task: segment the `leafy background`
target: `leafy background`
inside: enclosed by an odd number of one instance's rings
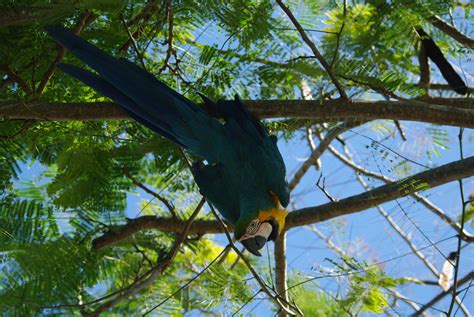
[[[187,219],[201,198],[177,147],[132,121],[64,121],[0,120],[0,246],[1,261],[0,312],[4,315],[84,315],[100,305],[98,299],[128,286],[167,254],[175,236],[154,230],[142,231],[112,247],[98,251],[92,250],[92,240],[130,218],[146,215],[170,216],[167,209],[123,175],[124,166],[132,176],[172,202],[180,217]],[[102,101],[106,98],[57,71],[42,85],[58,53],[58,46],[42,31],[45,24],[60,23],[73,29],[79,21],[89,21],[80,34],[112,55],[131,59],[192,100],[198,101],[197,90],[213,98],[231,99],[236,93],[245,99],[302,99],[302,83],[306,83],[314,99],[337,98],[337,92],[286,17],[272,1],[172,1],[173,22],[169,20],[166,1],[0,1],[0,11],[5,13],[0,30],[1,100],[81,102]],[[299,228],[288,232],[289,285],[303,284],[290,290],[290,296],[306,315],[410,314],[414,310],[390,292],[397,289],[420,306],[438,293],[440,288],[419,281],[437,279],[399,238],[376,209],[344,217],[309,228]],[[376,91],[382,88],[404,98],[420,97],[426,92],[418,86],[418,39],[412,27],[422,25],[471,85],[473,71],[470,51],[427,22],[433,14],[453,19],[461,32],[472,35],[472,4],[447,1],[349,1],[345,11],[342,1],[285,1],[343,81],[352,97],[364,99],[384,99]],[[458,128],[402,122],[407,141],[401,140],[393,121],[379,120],[345,132],[344,137],[355,161],[372,171],[398,179],[424,169],[404,158],[432,167],[459,159]],[[261,292],[233,251],[188,286],[181,289],[154,312],[158,315],[268,315],[277,311]],[[107,314],[139,315],[161,302],[215,259],[226,243],[225,236],[190,236],[171,265],[152,285],[108,310]],[[456,248],[455,232],[410,197],[383,206],[419,248],[436,242],[436,247],[422,249],[439,270],[445,256]],[[292,209],[321,204],[328,198],[314,186],[320,174],[325,178],[325,189],[338,198],[361,192],[355,175],[327,152],[321,157],[321,170],[311,169],[292,194]],[[323,125],[292,118],[266,121],[269,128],[278,134],[290,178],[309,152],[305,136],[307,127],[324,134],[337,122]],[[426,195],[457,220],[462,211],[459,186],[453,183],[429,191]],[[252,263],[271,285],[273,281],[272,245],[262,259],[252,258]],[[472,245],[463,250],[461,277],[472,269]],[[464,157],[474,154],[472,130],[464,130]],[[331,239],[343,252],[333,252],[321,236]],[[382,183],[372,177],[363,177],[372,188]],[[79,65],[78,61],[67,52],[62,61]],[[465,181],[465,197],[474,186],[472,178]],[[473,212],[467,212],[466,227],[471,229]],[[444,97],[456,96],[448,90],[434,93]],[[446,312],[448,298],[435,307]],[[433,82],[443,82],[432,66]],[[473,298],[469,286],[460,297]],[[207,208],[199,217],[214,219]],[[23,81],[11,81],[13,71]],[[472,301],[464,300],[470,311],[474,309]],[[343,151],[342,142],[335,143],[336,150]],[[131,44],[129,32],[138,38]]]

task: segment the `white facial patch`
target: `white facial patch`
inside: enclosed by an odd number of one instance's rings
[[[255,235],[263,236],[264,237],[268,240],[268,238],[271,234],[273,229],[271,224],[267,222],[265,222],[261,224]]]
[[[262,236],[268,239],[268,238],[272,232],[273,229],[270,223],[266,222],[262,223],[257,219],[255,219],[247,226],[245,234],[238,240],[240,241],[245,240],[249,238],[251,238],[257,235]]]

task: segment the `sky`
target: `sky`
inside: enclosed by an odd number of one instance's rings
[[[434,155],[430,158],[426,154],[432,141],[427,130],[433,135],[438,127],[431,125],[401,121],[402,127],[407,137],[407,142],[400,139],[391,121],[376,121],[362,127],[349,130],[343,134],[357,162],[369,169],[397,179],[422,171],[421,167],[414,164],[407,164],[411,169],[407,175],[402,173],[399,164],[405,161],[400,155],[430,167],[435,167],[460,159],[458,136],[459,129],[454,127],[442,127],[446,134],[445,148],[438,148],[441,157]],[[362,212],[340,217],[316,224],[317,228],[350,255],[371,264],[383,262],[380,266],[387,274],[396,277],[413,277],[424,280],[437,280],[374,207]],[[399,226],[410,235],[412,241],[434,265],[440,271],[445,257],[458,246],[454,231],[430,211],[410,198],[405,197],[382,205]],[[296,209],[324,204],[330,200],[314,185],[321,174],[325,179],[326,190],[335,198],[340,199],[364,192],[353,173],[327,151],[321,158],[322,170],[310,169],[292,194],[292,208]],[[287,261],[290,274],[298,274],[305,279],[326,274],[334,269],[334,265],[326,259],[338,260],[338,256],[309,228],[301,227],[288,231],[287,236]],[[458,182],[453,182],[421,193],[455,219],[459,216],[462,206]],[[290,180],[297,168],[307,159],[310,152],[304,135],[298,132],[289,142],[279,141],[279,146],[287,168],[287,175]],[[438,286],[410,285],[399,288],[403,294],[421,304],[425,303],[441,291]],[[136,194],[129,194],[126,217],[134,217],[141,208],[140,202],[151,198],[139,189]],[[474,268],[474,245],[462,249],[459,276],[463,276]],[[245,314],[251,312],[259,316],[268,315],[272,305],[267,301],[254,301],[241,310]],[[340,279],[327,277],[310,284],[327,292],[337,293]],[[463,143],[464,157],[474,156],[474,131],[467,129],[464,133]],[[22,165],[21,178],[30,179],[38,175],[42,169],[40,165]],[[455,66],[464,71],[468,83],[471,87],[473,70],[466,61],[452,61]],[[463,180],[465,196],[474,191],[474,177]],[[474,312],[474,290],[469,289],[464,304]],[[399,305],[395,311],[402,315],[413,311],[404,304],[398,301]],[[260,270],[268,269],[266,250],[260,260]],[[448,296],[434,307],[446,310],[450,300]],[[224,235],[214,235],[213,240],[222,245],[227,245]],[[380,182],[365,178],[369,185],[380,186]],[[393,150],[380,153],[383,148],[380,143]],[[396,137],[384,140],[389,133],[394,133]],[[332,144],[342,151],[340,144],[335,140]],[[62,224],[63,231],[69,229],[65,220]],[[425,247],[440,240],[435,247]],[[474,228],[467,226],[468,232],[474,232]],[[268,243],[271,257],[273,245]]]

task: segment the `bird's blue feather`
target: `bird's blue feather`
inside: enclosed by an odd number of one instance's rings
[[[160,134],[206,160],[208,165],[194,167],[195,179],[202,193],[216,206],[227,221],[237,226],[257,217],[260,210],[266,210],[276,207],[269,191],[276,193],[284,207],[288,204],[289,195],[285,178],[285,168],[282,158],[274,141],[261,124],[237,98],[233,104],[223,103],[214,103],[207,99],[207,111],[170,88],[146,71],[126,60],[114,58],[64,28],[57,26],[47,26],[48,33],[81,60],[96,71],[98,75],[70,65],[62,65],[58,67],[120,104],[131,117]],[[224,119],[224,123],[214,117],[212,113]]]

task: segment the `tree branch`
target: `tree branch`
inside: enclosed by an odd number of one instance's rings
[[[169,66],[168,63],[172,55],[173,51],[173,35],[174,19],[174,15],[173,11],[172,2],[171,0],[167,0],[166,7],[166,17],[168,24],[168,33],[167,37],[166,42],[168,46],[163,64],[163,66],[159,69],[158,73],[162,73],[162,71],[166,69]]]
[[[326,61],[322,55],[314,44],[310,39],[291,11],[289,9],[287,6],[285,6],[281,0],[276,0],[277,3],[289,18],[293,24],[300,34],[300,35],[304,41],[310,48],[316,58],[320,63],[323,67],[336,87],[342,99],[347,102],[349,99],[343,87],[335,75],[332,71],[331,67]]]
[[[426,257],[421,251],[421,250],[417,248],[411,240],[409,236],[402,229],[385,210],[380,206],[376,206],[379,212],[387,221],[391,226],[405,242],[416,256],[422,261],[425,265],[433,274],[437,278],[439,278],[439,272],[434,266]],[[454,296],[453,301],[455,300],[462,309],[465,316],[470,316],[468,309],[463,305],[462,301],[458,296]],[[361,175],[357,174],[357,177],[362,186],[367,190],[368,186],[366,182],[362,179]],[[437,282],[435,285],[439,285]]]
[[[33,92],[31,88],[27,82],[14,71],[7,65],[0,65],[0,70],[2,70],[6,73],[8,77],[4,82],[6,83],[10,82],[14,82],[18,84],[27,95],[31,95]]]
[[[156,192],[150,189],[142,183],[137,180],[133,177],[131,175],[128,169],[125,165],[122,169],[123,174],[132,181],[135,185],[139,187],[146,192],[156,198],[164,204],[174,219],[177,219],[178,217],[174,207],[169,201]]]
[[[444,125],[459,126],[474,128],[474,109],[468,109],[474,107],[473,99],[463,98],[459,101],[455,98],[451,99],[443,98],[444,102],[456,104],[456,108],[416,101],[351,101],[351,107],[346,107],[347,103],[341,100],[250,100],[244,101],[251,113],[262,119],[267,118],[280,118],[284,117],[303,118],[309,118],[322,122],[354,119],[359,120],[369,120],[382,119],[416,121]],[[39,101],[32,101],[27,103],[8,101],[0,101],[0,117],[15,119],[55,120],[59,121],[88,120],[132,119],[118,105],[112,102],[86,102],[68,103]],[[438,103],[439,101],[434,98],[430,98],[429,102]],[[225,101],[231,103],[234,101]]]
[[[181,233],[186,223],[184,220],[170,218],[170,217],[143,216],[135,219],[128,219],[126,224],[117,227],[97,238],[93,240],[93,248],[97,250],[110,246],[126,239],[139,231],[152,229],[167,232]],[[201,234],[224,233],[223,229],[219,227],[217,221],[213,220],[195,220],[192,224],[188,232],[190,234]]]
[[[261,288],[262,293],[263,292],[281,308],[282,310],[291,315],[296,315],[296,312],[299,312],[299,310],[288,303],[279,293],[273,294],[266,284],[260,276],[253,267],[249,261],[236,246],[233,240],[227,227],[220,218],[213,206],[209,204],[210,208],[221,228],[223,228],[225,234],[232,249],[237,253],[249,270]]]
[[[461,237],[464,241],[469,242],[474,242],[474,236],[465,230],[461,231],[461,227],[459,223],[458,223],[447,215],[442,209],[435,205],[429,200],[416,192],[411,194],[412,197],[434,213],[444,221],[450,225]],[[365,175],[382,181],[388,184],[396,181],[381,174],[371,171],[370,171],[359,165],[350,159],[344,156],[340,153],[333,147],[329,145],[329,151],[344,164],[358,172]],[[350,152],[346,154],[350,157]]]
[[[430,21],[433,25],[434,26],[446,34],[451,37],[459,43],[469,48],[474,49],[474,38],[471,38],[465,35],[459,31],[453,26],[447,23],[442,19],[438,16],[434,16],[430,17]]]
[[[419,40],[418,42],[418,46],[419,46],[418,50],[419,72],[420,70],[419,86],[424,89],[426,95],[430,94],[429,93],[430,79],[430,67],[428,57],[426,53],[424,45]]]
[[[379,187],[370,191],[343,199],[336,202],[331,202],[323,205],[301,209],[291,212],[286,219],[286,230],[297,227],[324,221],[340,216],[362,211],[377,205],[421,190],[423,186],[435,187],[459,179],[474,176],[474,156],[419,173],[399,181]],[[169,232],[181,233],[186,222],[170,218],[150,216],[144,216],[134,219],[129,219],[127,223],[93,240],[93,248],[98,249],[109,246],[125,239],[139,231],[153,229]],[[217,221],[207,220],[195,220],[189,230],[189,234],[223,233],[224,232]]]
[[[438,302],[446,296],[451,294],[452,292],[452,288],[454,287],[452,287],[446,291],[444,291],[440,293],[427,303],[420,308],[422,309],[419,310],[414,314],[411,316],[418,316]],[[466,275],[462,278],[458,280],[458,287],[468,282],[472,279],[474,278],[474,271],[472,271]]]
[[[293,190],[298,184],[301,180],[310,167],[315,164],[319,158],[324,152],[328,147],[332,141],[342,133],[350,129],[365,123],[365,121],[356,121],[348,123],[344,123],[332,129],[328,132],[326,136],[312,152],[310,156],[296,172],[293,178],[289,183],[289,191]]]
[[[66,52],[66,47],[60,46],[57,54],[55,58],[45,73],[40,83],[34,92],[39,95],[43,92],[46,86],[54,74],[56,70],[56,65],[62,61],[64,57]],[[95,20],[98,16],[89,12],[85,12],[80,18],[77,22],[72,30],[77,36],[84,28]]]
[[[0,28],[15,24],[27,22],[34,21],[40,18],[36,10],[29,8],[23,8],[19,10],[7,10],[3,11],[0,17]]]
[[[175,240],[173,245],[168,255],[163,260],[150,270],[139,278],[133,283],[123,290],[120,295],[109,301],[101,305],[91,313],[85,315],[89,317],[94,317],[98,316],[103,312],[116,305],[143,289],[147,287],[170,266],[177,254],[188,233],[192,223],[199,213],[205,202],[203,197],[192,214],[186,222],[182,232],[180,234]]]
[[[282,232],[276,240],[274,248],[275,266],[275,270],[276,290],[279,295],[283,298],[285,302],[289,302],[287,288],[287,276],[286,241],[286,232]],[[281,310],[278,317],[286,317],[287,315],[286,311]]]
[[[286,228],[306,225],[327,220],[336,217],[361,211],[375,206],[410,194],[425,189],[438,186],[449,182],[474,175],[474,156],[472,157],[457,161],[435,168],[422,172],[390,184],[384,185],[367,192],[340,200],[315,207],[310,207],[291,212],[287,218],[286,223]]]

